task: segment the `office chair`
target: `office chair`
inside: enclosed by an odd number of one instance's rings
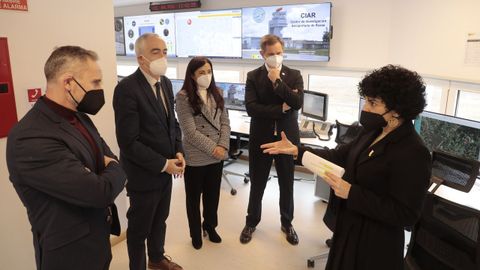
[[[454,189],[468,193],[472,188],[479,173],[480,163],[479,161],[463,158],[452,154],[434,150],[432,154],[432,174],[431,183],[436,185],[432,192],[434,194],[440,185],[444,185]]]
[[[441,184],[463,192],[469,192],[475,182],[479,172],[480,162],[463,158],[434,150],[432,154],[432,174],[431,185],[435,185],[434,189],[427,195],[420,220],[414,227],[405,259],[405,270],[425,270],[429,269],[442,270],[476,270],[480,269],[480,211],[461,205],[440,197],[434,194]]]
[[[405,260],[405,269],[410,270],[476,270],[480,269],[480,211],[464,206],[463,206],[429,193],[427,196],[421,218],[414,228]]]
[[[352,141],[358,136],[362,129],[358,122],[355,122],[350,125],[345,124],[341,123],[337,120],[335,120],[336,124],[335,125],[337,129],[336,137],[335,138],[335,142],[339,145],[346,144]]]
[[[236,195],[237,191],[233,186],[227,176],[228,175],[233,175],[237,176],[244,177],[244,183],[248,183],[249,179],[247,174],[242,174],[231,171],[225,170],[225,167],[235,162],[243,153],[244,152],[240,150],[241,148],[241,143],[240,136],[236,135],[238,136],[234,139],[230,139],[229,148],[229,155],[228,159],[224,164],[224,169],[222,173],[222,178],[229,186],[231,190],[230,191],[231,195]]]
[[[343,144],[346,144],[354,140],[358,136],[362,129],[358,122],[354,122],[353,124],[349,125],[341,123],[337,120],[335,126],[337,130],[335,141],[337,143],[337,147]],[[310,268],[314,268],[316,260],[321,260],[327,258],[329,251],[327,251],[315,256],[310,257],[307,261],[307,266]],[[329,249],[332,244],[332,238],[326,239],[325,243]]]

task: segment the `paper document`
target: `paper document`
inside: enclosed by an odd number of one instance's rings
[[[326,172],[332,173],[333,174],[339,177],[342,177],[345,171],[344,168],[341,167],[333,163],[314,154],[308,151],[306,151],[303,155],[302,160],[302,164],[308,169],[314,173],[318,175],[323,177]]]

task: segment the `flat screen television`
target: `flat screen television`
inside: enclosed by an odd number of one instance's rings
[[[201,11],[175,13],[175,19],[176,39],[177,49],[176,53],[178,57],[206,56],[207,57],[234,58],[241,58],[242,13],[242,9],[233,9],[229,10]]]
[[[114,20],[115,39],[116,55],[123,56],[125,55],[125,45],[124,30],[124,26],[123,17],[115,17]]]
[[[418,116],[414,123],[415,124],[415,128],[422,138],[426,146],[432,151],[436,150],[455,155],[461,157],[474,160],[480,160],[480,122],[465,119],[452,116],[425,111]]]
[[[284,60],[319,61],[329,61],[330,57],[331,19],[331,3],[321,3],[319,4],[302,4],[246,8],[242,8],[242,57],[245,59],[261,59],[260,50],[260,41],[261,37],[267,34],[274,34],[282,38],[285,44],[284,55]]]
[[[158,34],[166,43],[168,52],[168,56],[173,57],[176,55],[175,40],[175,28],[174,13],[163,13],[157,14],[135,16],[124,16],[124,26],[125,30],[124,34],[125,38],[126,56],[135,56],[135,42],[142,34],[150,32]]]
[[[314,91],[304,90],[304,100],[302,110],[302,114],[308,117],[323,121],[326,121],[327,117],[328,107],[328,95],[324,93],[316,92]]]
[[[225,107],[228,109],[245,111],[246,110],[245,105],[245,84],[241,83],[235,83],[217,82],[217,87],[221,88],[223,91],[223,95],[225,102]]]

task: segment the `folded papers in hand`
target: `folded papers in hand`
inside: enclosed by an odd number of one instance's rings
[[[333,163],[314,154],[308,151],[306,151],[303,155],[302,159],[302,163],[304,167],[305,167],[317,175],[323,177],[327,171],[328,172],[331,173],[341,178],[345,172],[344,168],[341,167]]]

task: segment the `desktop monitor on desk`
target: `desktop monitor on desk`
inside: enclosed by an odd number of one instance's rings
[[[327,117],[328,101],[328,95],[324,93],[316,92],[314,91],[304,90],[304,100],[302,110],[302,114],[308,117],[318,120],[322,121],[326,121]]]
[[[233,83],[221,82],[217,82],[217,87],[221,88],[223,91],[223,95],[225,102],[225,107],[228,109],[244,111],[246,110],[245,105],[245,84],[241,83]]]
[[[306,120],[302,120],[299,127],[300,129],[300,137],[309,137],[309,135],[313,134],[318,137],[318,139],[326,141],[330,140],[330,136],[332,132],[333,125],[329,123],[325,122],[327,118],[328,102],[328,95],[324,93],[316,92],[314,91],[304,90],[304,100],[302,110],[303,115],[316,120],[323,121],[321,122],[315,122]]]
[[[415,121],[415,128],[422,138],[425,144],[429,149],[431,151],[437,150],[472,160],[480,160],[480,122],[465,119],[426,111],[420,114]]]

